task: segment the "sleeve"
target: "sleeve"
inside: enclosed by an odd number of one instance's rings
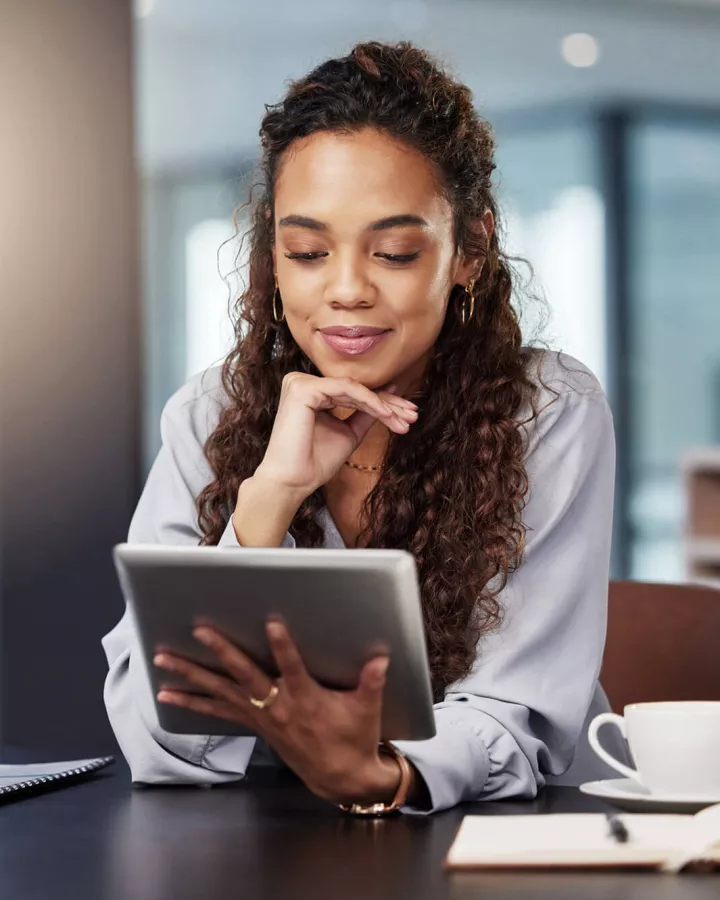
[[[525,559],[509,579],[501,595],[505,624],[479,642],[477,659],[470,675],[450,687],[442,702],[435,705],[436,736],[421,742],[395,741],[424,778],[432,801],[430,809],[403,808],[404,813],[427,814],[468,800],[531,799],[545,783],[545,775],[559,775],[568,769],[597,685],[605,639],[614,488],[615,446],[612,416],[604,394],[599,388],[590,392],[566,391],[538,415],[536,433],[525,458],[531,491],[522,515],[527,529]]]
[[[243,776],[255,744],[254,737],[240,737],[170,734],[159,727],[148,675],[131,611],[128,607],[118,625],[101,640],[110,667],[103,690],[108,717],[123,754],[129,764],[133,782],[215,784],[239,779]],[[187,385],[168,401],[160,418],[162,445],[150,471],[129,528],[128,542],[186,545],[199,545],[202,536],[197,523],[195,501],[201,490],[213,477],[205,458],[196,420],[202,418],[195,401],[195,422],[190,404],[186,403]],[[230,520],[219,544],[230,547],[239,546]]]

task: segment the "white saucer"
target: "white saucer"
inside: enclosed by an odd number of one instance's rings
[[[702,800],[696,797],[682,797],[653,794],[646,788],[630,777],[589,782],[580,785],[579,789],[582,793],[596,797],[621,809],[632,812],[681,813],[691,813],[720,802],[720,797]]]

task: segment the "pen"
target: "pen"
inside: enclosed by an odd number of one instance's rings
[[[626,843],[629,839],[629,833],[627,828],[621,819],[616,815],[610,813],[606,813],[610,834],[619,843]]]

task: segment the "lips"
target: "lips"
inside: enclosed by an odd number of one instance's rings
[[[354,326],[331,326],[319,329],[323,334],[347,337],[352,338],[358,338],[380,334],[389,330],[389,329],[366,326],[352,325]]]
[[[355,356],[367,352],[383,341],[390,332],[390,329],[367,326],[330,326],[319,330],[327,346],[341,355],[348,355]]]

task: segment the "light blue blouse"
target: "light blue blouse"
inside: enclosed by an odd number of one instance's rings
[[[522,517],[527,528],[525,559],[500,595],[504,611],[502,627],[481,640],[473,672],[450,688],[434,709],[437,733],[431,740],[395,742],[426,779],[434,812],[471,799],[533,798],[545,783],[569,783],[608,776],[610,772],[591,752],[585,740],[589,718],[610,708],[598,680],[605,639],[615,460],[613,419],[603,390],[591,372],[571,356],[533,351],[542,364],[543,378],[558,394],[541,389],[538,416],[529,426],[526,462],[531,491]],[[169,734],[159,727],[149,681],[129,609],[118,624],[102,641],[109,665],[104,694],[109,719],[135,782],[218,784],[243,777],[256,744],[256,738]],[[203,452],[203,444],[216,425],[224,396],[218,366],[193,377],[168,400],[161,417],[162,446],[148,476],[129,528],[128,542],[197,545],[202,536],[197,523],[195,499],[213,476]],[[319,513],[327,547],[345,546],[326,506]],[[239,546],[230,521],[219,543],[228,548]],[[608,748],[623,760],[627,753],[608,737]],[[294,547],[294,540],[288,532],[282,546]],[[403,812],[427,812],[407,806]]]

